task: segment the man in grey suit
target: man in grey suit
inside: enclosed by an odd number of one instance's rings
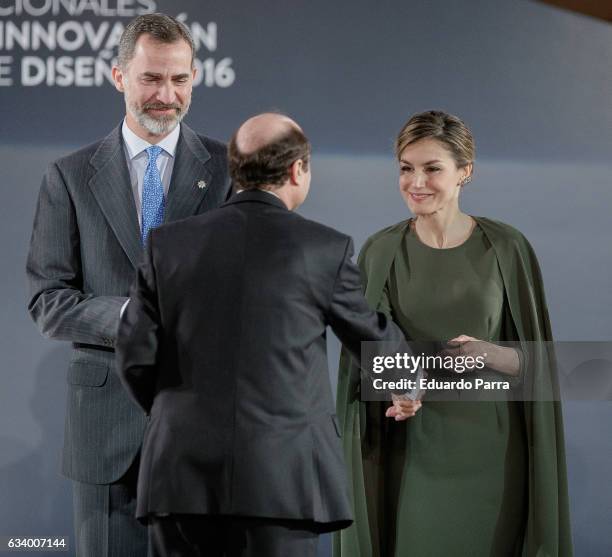
[[[116,374],[114,349],[121,310],[127,305],[129,288],[150,230],[161,223],[181,219],[215,208],[228,197],[230,187],[225,145],[198,134],[181,122],[189,107],[194,76],[194,44],[188,30],[176,20],[160,13],[136,17],[126,28],[120,42],[117,66],[112,69],[116,88],[125,95],[126,115],[124,121],[103,140],[51,163],[44,177],[37,204],[27,268],[30,290],[28,310],[45,337],[72,342],[73,347],[68,374],[68,400],[62,472],[73,480],[76,550],[78,557],[118,556],[141,557],[147,556],[147,530],[134,518],[137,465],[146,419],[142,410],[129,399]]]
[[[326,351],[326,329],[328,325],[358,359],[361,341],[401,341],[402,334],[386,315],[371,310],[362,294],[359,270],[351,260],[353,243],[347,235],[299,216],[293,210],[304,201],[310,186],[310,146],[300,127],[287,117],[265,113],[247,121],[232,139],[229,149],[231,177],[242,189],[217,210],[153,230],[129,305],[121,321],[117,352],[118,373],[134,398],[151,417],[144,439],[138,484],[137,516],[150,522],[154,556],[259,557],[315,557],[319,533],[347,527],[352,520],[338,424],[329,380]]]

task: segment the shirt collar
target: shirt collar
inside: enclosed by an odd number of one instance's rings
[[[262,192],[270,194],[279,199],[281,199],[277,194],[270,190],[260,189],[261,188],[256,188],[257,191],[262,191]],[[240,194],[246,191],[245,189],[240,189],[236,191],[236,194]],[[250,190],[248,191],[253,191],[254,190]]]
[[[128,154],[130,160],[132,160],[152,144],[141,138],[131,130],[124,119],[122,126],[122,135]],[[157,144],[161,148],[170,156],[174,157],[180,133],[180,124],[175,127],[173,131]]]

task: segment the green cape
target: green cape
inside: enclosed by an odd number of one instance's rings
[[[380,464],[383,458],[385,420],[380,411],[372,411],[360,398],[360,370],[344,348],[340,358],[337,400],[337,412],[341,423],[345,456],[352,496],[355,521],[352,526],[334,535],[333,548],[335,557],[393,557],[381,551],[377,522],[385,520],[378,501],[373,497],[366,499],[366,492],[375,493],[384,483]],[[528,450],[528,519],[523,553],[524,557],[570,557],[572,552],[563,428],[560,402],[523,402]],[[522,234],[508,225],[481,217],[474,217],[496,252],[512,319],[518,339],[503,339],[510,341],[552,341],[551,329],[538,262],[531,246]],[[377,232],[367,240],[360,253],[358,263],[362,272],[366,297],[372,309],[378,307],[393,261],[411,221],[407,220]],[[528,387],[536,399],[549,396],[558,391],[555,375],[549,371],[554,368],[554,357],[547,348],[529,348],[530,366],[548,372],[530,374]]]

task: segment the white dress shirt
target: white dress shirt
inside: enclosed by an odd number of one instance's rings
[[[122,132],[124,149],[138,216],[139,226],[142,226],[142,196],[144,176],[148,162],[148,155],[145,150],[152,144],[136,135],[128,126],[124,118]],[[172,132],[157,144],[162,150],[157,159],[157,166],[160,173],[165,199],[167,200],[177,145],[180,134],[180,125],[177,125]]]
[[[257,188],[257,191],[262,191],[266,193],[270,194],[282,200],[279,195],[273,192],[275,191]],[[240,189],[236,191],[236,195],[248,190]]]
[[[124,118],[122,129],[123,145],[129,171],[131,184],[138,216],[139,227],[142,227],[142,196],[144,177],[148,161],[148,155],[145,151],[151,144],[134,133],[128,126]],[[162,150],[157,158],[156,162],[161,178],[165,199],[167,200],[177,145],[180,133],[180,125],[177,125],[172,132],[157,144]],[[122,316],[129,302],[129,297],[120,309],[120,317]]]

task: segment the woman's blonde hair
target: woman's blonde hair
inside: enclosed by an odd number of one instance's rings
[[[436,139],[445,145],[452,155],[458,168],[463,168],[474,161],[475,153],[475,147],[473,137],[469,129],[462,120],[455,116],[442,111],[426,111],[412,116],[402,128],[395,142],[395,150],[398,160],[406,147],[422,139]]]

